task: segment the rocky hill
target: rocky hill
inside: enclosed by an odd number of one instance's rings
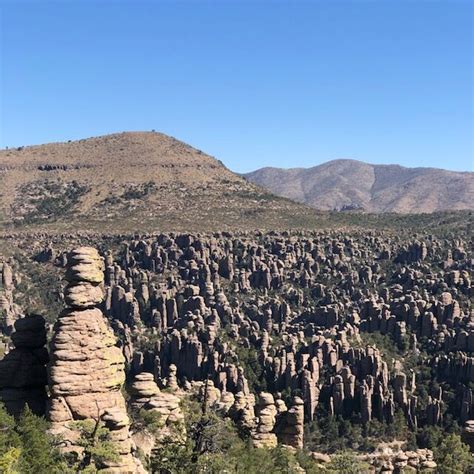
[[[263,168],[244,175],[249,181],[264,187],[276,194],[304,203],[321,210],[361,210],[369,212],[419,213],[450,210],[462,210],[474,208],[474,172],[456,172],[433,168],[407,168],[397,165],[375,165],[353,160],[334,160],[315,167],[286,169],[274,168]]]
[[[190,146],[164,134],[153,132],[127,132],[76,141],[0,150],[0,229],[37,229],[55,231],[94,230],[112,232],[159,230],[207,230],[237,228],[282,228],[317,224],[317,214],[307,207],[272,195],[228,170],[221,162]]]

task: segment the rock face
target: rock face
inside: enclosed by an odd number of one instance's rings
[[[214,403],[246,432],[278,434],[278,430],[295,431],[292,445],[301,445],[300,408],[290,407],[290,413],[280,417],[287,410],[278,394],[284,392],[301,395],[305,421],[314,420],[321,406],[331,415],[346,418],[358,412],[364,424],[374,419],[391,424],[397,412],[403,413],[410,427],[442,424],[443,392],[431,391],[426,409],[419,408],[416,374],[408,372],[402,361],[390,368],[385,353],[375,344],[364,341],[368,333],[378,333],[418,357],[418,348],[433,347],[435,352],[417,362],[433,369],[440,381],[473,381],[474,321],[467,308],[472,286],[465,242],[457,237],[451,241],[410,235],[397,239],[375,232],[368,234],[323,233],[215,234],[208,236],[189,234],[165,234],[128,240],[116,261],[108,257],[106,263],[106,313],[123,335],[125,353],[135,375],[147,371],[169,389],[208,380],[208,405]],[[238,349],[254,351],[268,393],[273,395],[278,414],[274,429],[267,432],[266,414],[259,420],[258,390],[249,384]],[[453,415],[463,422],[474,415],[474,398],[467,386]],[[287,416],[298,420],[295,424],[281,422]],[[143,344],[150,336],[157,342]],[[391,270],[383,270],[383,261]],[[433,262],[445,262],[442,267]]]
[[[60,434],[72,444],[68,448],[74,451],[77,438],[73,422],[79,420],[96,420],[101,419],[110,430],[112,440],[118,447],[120,455],[118,462],[105,465],[109,472],[138,472],[138,467],[132,455],[132,445],[129,430],[129,421],[123,396],[120,390],[125,380],[124,365],[124,358],[121,351],[116,345],[116,339],[100,309],[93,306],[101,301],[103,277],[103,261],[95,249],[84,247],[72,251],[69,255],[66,276],[68,283],[65,292],[65,299],[69,307],[60,315],[54,329],[54,334],[51,344],[51,361],[49,369],[51,398],[49,409],[49,417],[52,423],[54,433]]]
[[[463,427],[462,434],[462,438],[465,443],[469,445],[471,452],[474,452],[474,420],[467,420],[464,425]]]
[[[18,417],[27,404],[36,415],[45,415],[47,397],[46,392],[47,378],[46,365],[48,361],[48,352],[45,347],[46,339],[45,321],[41,315],[29,315],[16,321],[14,326],[15,332],[10,336],[15,347],[0,361],[0,398],[4,403],[8,411]]]

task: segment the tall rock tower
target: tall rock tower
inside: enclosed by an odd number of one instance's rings
[[[116,339],[101,310],[97,306],[103,301],[103,260],[94,248],[82,247],[74,250],[69,254],[66,274],[67,286],[65,290],[65,301],[68,307],[59,317],[54,329],[54,334],[51,344],[51,360],[49,369],[49,381],[51,396],[49,414],[53,432],[61,435],[69,444],[67,449],[80,451],[77,445],[78,434],[72,422],[79,420],[102,420],[110,430],[112,440],[118,448],[120,456],[118,461],[105,466],[108,472],[132,473],[142,472],[142,468],[132,455],[132,443],[129,431],[129,421],[121,388],[125,380],[124,365],[124,358],[121,351],[116,345]]]
[[[13,275],[11,267],[5,262],[1,261],[1,255],[0,257],[0,331],[6,334],[10,334],[13,329],[14,323],[18,315],[13,301],[13,290],[14,286],[13,281]]]

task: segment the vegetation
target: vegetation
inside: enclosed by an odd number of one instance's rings
[[[8,474],[21,473],[29,474],[46,473],[66,473],[67,467],[58,449],[59,444],[57,440],[47,432],[47,421],[33,414],[27,407],[17,421],[7,413],[2,404],[0,410],[0,472]]]
[[[258,358],[258,352],[253,348],[248,348],[241,346],[237,346],[235,349],[238,359],[239,365],[244,369],[244,374],[248,381],[250,390],[254,393],[258,393],[264,391],[266,391],[267,387],[266,381],[263,375],[263,370]]]
[[[34,261],[22,253],[18,251],[15,255],[15,260],[21,268],[22,272],[20,281],[16,285],[14,295],[15,303],[19,304],[25,313],[37,313],[43,315],[48,323],[53,323],[64,307],[60,291],[60,282],[61,278],[60,271],[52,265],[43,265]]]
[[[150,471],[163,474],[180,473],[184,474],[199,473],[253,473],[268,472],[286,474],[298,473],[304,471],[309,474],[330,473],[357,473],[364,472],[368,466],[357,458],[356,453],[351,450],[338,451],[333,457],[330,463],[323,467],[314,460],[307,451],[296,451],[290,450],[280,445],[272,449],[263,449],[253,447],[249,438],[242,435],[231,421],[222,418],[212,410],[203,410],[202,406],[194,401],[189,401],[185,404],[187,439],[178,442],[175,437],[170,436],[160,441],[154,451],[149,463]]]
[[[116,448],[110,440],[109,431],[100,423],[96,423],[90,420],[86,421],[75,422],[72,427],[80,432],[78,443],[84,450],[82,455],[62,454],[59,449],[62,442],[48,432],[49,427],[48,423],[44,418],[34,415],[27,406],[17,421],[8,414],[3,405],[0,405],[0,474],[53,474],[94,473],[103,466],[105,462],[116,460],[118,455]]]
[[[349,418],[337,417],[330,417],[321,407],[317,413],[317,419],[306,426],[306,445],[309,450],[314,451],[333,453],[347,450],[352,451],[369,452],[374,450],[380,443],[398,440],[406,440],[409,448],[416,448],[416,441],[413,434],[409,430],[402,412],[397,412],[392,423],[388,423],[377,420],[373,420],[363,425],[359,415],[354,415]]]
[[[76,421],[72,424],[75,429],[79,431],[80,435],[78,445],[82,447],[84,451],[80,458],[70,458],[69,460],[72,467],[83,473],[96,472],[97,468],[104,467],[106,462],[117,461],[119,455],[115,446],[110,439],[110,433],[100,420],[94,421],[90,420]]]
[[[157,189],[156,185],[153,181],[149,181],[140,185],[133,186],[129,186],[129,188],[122,194],[121,198],[125,200],[142,199]]]
[[[40,223],[45,220],[54,221],[70,215],[74,208],[79,202],[80,198],[89,191],[89,187],[81,184],[74,180],[67,183],[63,183],[59,181],[46,180],[42,182],[36,182],[30,183],[22,188],[22,202],[18,207],[23,208],[22,219],[17,220],[17,224],[31,224]]]
[[[331,461],[327,467],[327,472],[333,473],[350,474],[359,474],[363,472],[368,472],[369,466],[358,459],[352,451],[348,451],[338,453],[332,457]]]
[[[190,402],[186,408],[187,420],[187,437],[185,441],[179,441],[172,437],[168,437],[161,441],[156,448],[150,461],[150,471],[163,474],[186,473],[192,474],[199,473],[259,473],[265,470],[274,473],[298,473],[299,464],[296,455],[281,447],[270,449],[256,449],[250,444],[250,440],[240,438],[235,426],[230,420],[222,418],[212,411],[202,413],[201,408],[197,403]]]
[[[156,435],[163,426],[163,421],[160,414],[158,412],[150,410],[141,409],[138,413],[134,418],[134,422],[135,428],[143,427],[147,429],[152,434]]]
[[[434,450],[435,460],[438,465],[437,472],[440,474],[455,474],[470,473],[474,471],[474,460],[469,450],[468,446],[462,443],[460,436],[455,434],[450,434],[452,435],[444,436],[438,447]]]

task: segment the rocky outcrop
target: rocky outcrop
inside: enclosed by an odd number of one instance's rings
[[[46,365],[48,361],[48,352],[45,347],[46,339],[45,319],[38,315],[29,315],[15,321],[13,333],[11,337],[14,347],[0,362],[0,397],[9,412],[18,417],[27,404],[36,415],[45,415],[47,395],[46,393],[47,379]]]
[[[117,462],[108,462],[104,467],[110,472],[138,472],[139,465],[132,455],[133,448],[129,431],[129,421],[121,388],[125,380],[124,365],[124,358],[113,333],[100,309],[94,306],[101,301],[103,278],[103,261],[95,249],[83,247],[74,250],[69,254],[66,275],[68,283],[65,292],[65,297],[68,307],[59,317],[55,325],[53,338],[51,344],[51,362],[49,368],[51,398],[48,415],[52,423],[52,431],[63,436],[69,443],[68,449],[80,451],[80,447],[76,445],[77,433],[74,428],[74,422],[78,420],[101,420],[110,431],[112,440],[118,448],[120,456]]]
[[[468,445],[472,453],[473,451],[474,453],[474,420],[467,420],[464,425],[462,431],[462,438],[464,442]]]
[[[155,410],[170,429],[180,418],[179,401],[184,394],[197,394],[203,410],[214,410],[232,419],[256,446],[273,446],[277,442],[299,448],[303,439],[303,422],[315,421],[324,413],[363,425],[374,419],[389,425],[403,416],[411,431],[430,425],[443,426],[447,414],[462,423],[474,417],[474,397],[468,384],[474,381],[474,314],[468,310],[473,288],[466,242],[461,239],[438,239],[427,235],[391,236],[381,232],[353,235],[334,231],[330,233],[217,233],[212,235],[168,234],[127,239],[119,253],[105,257],[105,312],[119,337],[129,372],[132,410]],[[94,400],[117,391],[123,379],[123,361],[98,306],[102,299],[102,272],[90,271],[101,259],[82,250],[69,258],[65,299],[69,308],[59,319],[55,351],[59,362],[51,374],[58,377],[53,399],[72,399],[68,409],[74,408],[73,384],[88,380],[91,392],[99,388]],[[69,371],[79,342],[84,345],[80,356],[100,377],[100,381],[79,377],[84,368],[79,364]],[[121,426],[123,419],[114,415],[106,416],[109,427]],[[119,357],[112,365],[93,354],[99,348],[109,361]],[[289,400],[295,395],[299,397],[287,407],[282,399]],[[390,465],[403,464],[402,456]]]
[[[384,353],[376,344],[364,344],[365,334],[376,333],[386,337],[399,347],[408,347],[416,356],[421,341],[437,349],[439,355],[425,361],[443,379],[459,377],[464,381],[474,380],[471,353],[474,349],[474,318],[468,316],[465,305],[471,286],[463,242],[452,243],[411,237],[401,241],[378,234],[351,236],[343,234],[320,234],[288,235],[283,233],[234,235],[225,233],[208,236],[185,234],[164,234],[151,238],[129,240],[117,261],[108,257],[106,312],[123,331],[124,349],[134,373],[149,372],[171,389],[208,380],[218,392],[214,399],[220,410],[243,414],[244,426],[255,428],[255,405],[245,410],[251,389],[239,356],[232,348],[238,347],[255,352],[262,380],[278,404],[277,393],[298,391],[303,401],[305,421],[314,420],[320,404],[330,415],[347,417],[359,412],[364,423],[374,419],[391,423],[397,411],[404,413],[410,426],[441,423],[443,393],[432,394],[427,407],[419,410],[417,388],[402,362],[391,369]],[[474,414],[473,399],[466,394],[458,415],[464,420]],[[450,255],[449,274],[430,264],[432,259],[446,260],[446,254]],[[216,400],[229,392],[234,397],[231,407]],[[143,349],[144,332],[159,340]],[[393,269],[389,277],[380,264],[383,260]],[[446,252],[451,244],[454,250]]]

